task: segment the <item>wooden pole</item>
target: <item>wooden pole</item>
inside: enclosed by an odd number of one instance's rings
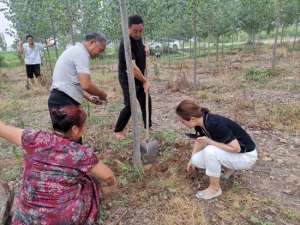
[[[125,54],[127,69],[127,73],[129,86],[130,102],[131,112],[133,123],[133,136],[134,142],[133,157],[133,161],[134,169],[135,169],[139,171],[143,168],[142,167],[140,148],[140,139],[138,121],[137,107],[136,92],[135,83],[133,73],[132,55],[131,50],[131,46],[129,38],[128,27],[128,21],[126,7],[126,0],[119,0],[119,3],[121,18],[122,29],[124,45]]]

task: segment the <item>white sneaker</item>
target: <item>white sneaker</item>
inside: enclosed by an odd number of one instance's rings
[[[221,195],[222,194],[222,190],[220,188],[219,190],[213,193],[207,193],[203,191],[198,191],[196,194],[196,198],[200,200],[209,200],[213,198],[215,198]]]

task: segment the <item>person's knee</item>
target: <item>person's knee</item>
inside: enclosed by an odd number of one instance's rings
[[[206,153],[205,154],[206,158],[209,159],[213,159],[217,157],[217,151],[218,151],[220,150],[216,147],[211,145],[209,145],[207,146],[202,150]]]
[[[196,167],[199,168],[204,168],[205,166],[203,164],[203,154],[200,152],[193,154],[191,158],[191,164]]]

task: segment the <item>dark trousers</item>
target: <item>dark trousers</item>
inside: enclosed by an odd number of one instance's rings
[[[118,132],[123,131],[127,124],[131,116],[130,102],[129,89],[127,80],[119,80],[123,92],[124,100],[124,107],[121,111],[118,118],[114,132]],[[144,90],[145,89],[141,86],[136,85],[136,96],[140,106],[142,114],[144,125],[145,129],[146,127],[146,96]],[[149,127],[153,126],[152,125],[151,117],[152,111],[152,104],[150,94],[149,96]]]
[[[56,89],[52,89],[54,90],[51,90],[50,95],[48,101],[48,107],[52,124],[53,126],[53,121],[52,110],[54,109],[58,109],[62,108],[66,106],[74,105],[76,106],[80,106],[80,104],[72,98],[63,92]],[[80,144],[82,144],[82,138],[79,138],[81,139],[77,142]]]

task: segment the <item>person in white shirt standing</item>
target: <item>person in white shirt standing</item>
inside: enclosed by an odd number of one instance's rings
[[[47,47],[51,47],[55,45],[55,43],[45,45],[41,43],[34,42],[33,37],[32,35],[26,35],[26,43],[21,42],[20,40],[19,47],[19,53],[24,59],[25,64],[26,68],[27,80],[26,88],[30,90],[30,83],[32,84],[36,83],[34,81],[34,75],[38,81],[42,84],[42,77],[40,69],[41,61],[41,54],[44,48]]]

